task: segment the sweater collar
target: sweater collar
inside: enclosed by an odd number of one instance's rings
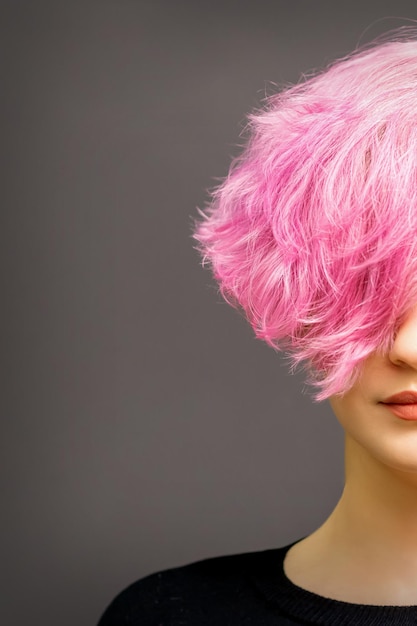
[[[293,542],[285,547],[267,550],[257,553],[261,558],[257,560],[249,575],[252,581],[263,595],[269,604],[279,608],[281,613],[289,618],[293,618],[303,624],[310,624],[316,626],[379,626],[386,624],[393,626],[417,626],[417,606],[395,606],[365,605],[346,602],[330,599],[308,591],[292,583],[285,574],[283,565],[286,552],[297,542]]]

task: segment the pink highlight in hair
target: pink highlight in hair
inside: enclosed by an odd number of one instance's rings
[[[362,361],[376,350],[388,350],[398,323],[417,300],[417,40],[386,42],[339,60],[322,73],[267,99],[264,109],[249,116],[250,138],[242,155],[232,163],[228,176],[212,195],[210,204],[197,223],[194,234],[205,263],[209,262],[225,299],[234,306],[242,308],[258,337],[277,349],[285,349],[291,357],[293,368],[304,362],[310,374],[308,381],[318,389],[315,397],[318,402],[332,395],[346,392],[357,378]]]

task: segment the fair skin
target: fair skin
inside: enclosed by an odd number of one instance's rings
[[[329,398],[332,409],[345,431],[345,489],[335,509],[321,527],[288,550],[284,564],[284,569],[288,578],[298,586],[325,597],[352,603],[382,605],[417,605],[417,420],[407,421],[393,414],[382,401],[391,395],[407,390],[417,391],[417,305],[411,311],[398,330],[391,351],[385,355],[374,353],[365,361],[361,377],[346,394]]]

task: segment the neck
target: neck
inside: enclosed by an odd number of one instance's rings
[[[320,528],[292,548],[287,555],[285,566],[288,577],[301,587],[327,597],[349,602],[370,604],[417,605],[417,474],[404,472],[388,467],[373,457],[354,440],[347,435],[345,445],[346,484],[343,493],[333,512]]]
[[[329,528],[353,550],[356,545],[369,552],[369,557],[374,552],[380,553],[383,545],[385,552],[392,551],[396,554],[404,553],[414,557],[417,565],[417,474],[394,469],[380,462],[372,456],[359,444],[346,434],[345,447],[345,469],[346,477],[345,486],[341,499],[328,520]]]

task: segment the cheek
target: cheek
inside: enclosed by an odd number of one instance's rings
[[[355,402],[350,393],[349,392],[342,397],[338,396],[334,396],[329,399],[330,405],[337,419],[345,431],[349,429],[349,425],[352,426],[352,422],[355,421],[355,415],[357,415],[357,408],[355,411]]]
[[[336,417],[343,428],[347,432],[372,428],[371,424],[375,418],[374,412],[381,394],[379,387],[386,378],[385,370],[380,358],[376,355],[372,355],[362,366],[361,370],[357,379],[353,386],[344,395],[334,395],[329,398],[330,405]]]
[[[332,397],[330,400],[331,407],[338,421],[345,432],[359,442],[368,446],[371,445],[375,435],[375,416],[373,415],[375,408],[365,401],[357,391],[350,391],[342,397]]]

